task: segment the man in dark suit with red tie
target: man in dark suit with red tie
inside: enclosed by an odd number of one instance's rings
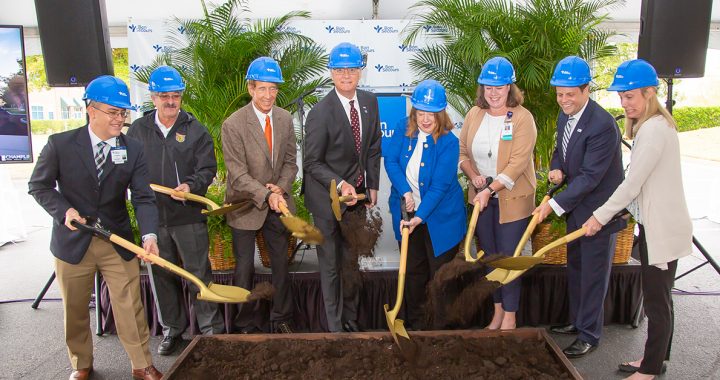
[[[303,162],[305,203],[315,223],[325,238],[325,242],[317,247],[323,295],[329,332],[347,331],[351,332],[362,331],[356,320],[359,297],[357,290],[351,294],[342,284],[342,265],[347,247],[338,224],[333,215],[328,190],[332,179],[336,181],[338,191],[344,196],[367,192],[367,206],[376,205],[379,186],[381,151],[381,134],[377,98],[371,93],[357,89],[364,65],[363,57],[358,46],[344,42],[331,49],[328,65],[335,88],[313,107],[308,116],[305,127],[304,154]],[[363,207],[354,199],[346,203],[343,207]]]
[[[87,110],[89,121],[87,126],[51,136],[41,153],[29,182],[29,192],[42,207],[53,217],[53,224],[50,249],[55,258],[55,268],[63,300],[66,344],[73,371],[69,379],[87,379],[93,369],[93,345],[88,308],[95,272],[99,270],[107,284],[118,336],[131,360],[133,379],[160,379],[163,375],[153,366],[149,346],[149,331],[140,295],[139,262],[133,253],[121,247],[79,231],[72,225],[72,221],[87,223],[86,217],[96,221],[106,229],[128,240],[133,238],[125,200],[128,188],[132,193],[132,200],[146,252],[158,256],[157,235],[158,216],[154,195],[147,180],[148,171],[141,143],[121,133],[130,103],[128,87],[119,79],[111,76],[100,76],[88,84],[84,99],[88,101]]]
[[[535,210],[542,220],[553,211],[558,215],[565,215],[568,233],[578,229],[591,216],[593,211],[606,201],[624,179],[620,146],[620,133],[613,117],[594,101],[590,99],[589,83],[591,79],[589,64],[579,57],[569,56],[560,61],[556,67],[550,84],[556,87],[557,101],[562,110],[557,121],[557,139],[548,176],[550,181],[557,184],[567,179],[567,188],[548,202],[541,205]],[[551,332],[577,335],[576,340],[563,351],[568,358],[581,357],[595,349],[599,343],[603,325],[603,306],[608,286],[616,233],[627,225],[625,221],[606,224],[601,232],[590,238],[585,237],[568,244],[567,262],[570,321],[568,325],[551,327]]]

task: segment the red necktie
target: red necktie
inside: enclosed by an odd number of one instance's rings
[[[354,106],[354,99],[349,102],[350,106],[350,120],[354,138],[356,152],[360,158],[361,142],[360,127],[359,120],[359,116],[357,111]],[[359,177],[357,178],[355,186],[358,187],[362,184],[363,180],[363,173],[360,173]]]
[[[266,141],[267,142],[270,154],[271,160],[272,162],[272,127],[269,115],[266,115],[265,124],[265,128],[264,132]]]

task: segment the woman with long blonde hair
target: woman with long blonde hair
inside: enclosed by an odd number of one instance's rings
[[[643,357],[637,360],[620,364],[619,369],[625,372],[635,372],[627,379],[652,379],[666,370],[665,360],[669,360],[673,329],[673,305],[671,292],[674,282],[678,259],[690,254],[692,250],[692,225],[686,203],[682,182],[680,152],[676,124],[671,115],[660,104],[657,98],[658,79],[655,69],[646,61],[638,59],[624,62],[618,67],[613,83],[607,90],[618,92],[627,119],[626,135],[634,140],[627,176],[606,203],[595,211],[583,226],[587,229],[586,236],[592,236],[618,212],[626,207],[639,224],[639,240],[644,308],[648,318],[648,334]]]

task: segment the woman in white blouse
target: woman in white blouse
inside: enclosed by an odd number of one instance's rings
[[[627,208],[638,222],[644,308],[648,318],[648,335],[643,358],[618,365],[621,371],[634,372],[628,379],[651,379],[665,371],[666,367],[664,361],[669,359],[673,330],[673,307],[671,293],[679,258],[689,255],[692,250],[692,225],[686,204],[682,182],[680,153],[676,124],[672,117],[660,104],[657,98],[658,79],[655,69],[646,61],[638,59],[624,62],[618,68],[609,91],[618,91],[626,116],[626,135],[634,140],[631,155],[631,162],[625,179],[604,205],[597,209],[584,225],[587,236],[592,236],[620,210]]]
[[[515,72],[511,63],[503,57],[493,57],[485,63],[478,79],[479,84],[476,105],[467,113],[460,137],[460,167],[471,182],[468,193],[469,204],[479,204],[481,212],[474,232],[485,254],[501,253],[512,255],[528,224],[529,218],[534,209],[534,198],[536,182],[533,160],[533,153],[537,134],[534,119],[530,112],[522,106],[524,96],[515,84]],[[516,280],[502,287],[494,293],[494,315],[488,329],[514,329],[516,325],[516,312],[519,306],[520,282]],[[495,179],[488,187],[480,192],[475,191],[485,185],[487,176]]]

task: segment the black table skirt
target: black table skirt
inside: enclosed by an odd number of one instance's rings
[[[529,270],[522,278],[522,293],[517,318],[518,327],[568,323],[568,308],[566,270],[565,266],[551,265],[541,265]],[[632,264],[613,265],[605,307],[605,324],[632,324],[641,307],[642,299],[640,265],[635,260]],[[363,272],[364,282],[361,292],[358,319],[362,327],[369,330],[386,330],[387,326],[383,307],[386,303],[393,307],[397,285],[397,272],[393,271]],[[292,274],[292,293],[296,304],[294,322],[298,331],[313,332],[327,332],[327,324],[318,272]],[[161,336],[162,330],[156,312],[156,308],[148,274],[142,273],[141,278],[141,295],[151,334]],[[107,288],[103,282],[101,286],[101,305],[103,331],[109,333],[116,332]],[[270,301],[261,301],[256,304],[258,322],[269,332]],[[482,327],[489,323],[493,310],[492,300],[490,296],[472,325]],[[194,335],[200,332],[186,291],[184,297],[177,302],[183,302],[190,315],[191,325],[188,332]],[[230,325],[238,307],[231,304],[221,304],[227,329]],[[216,272],[213,280],[220,284],[232,284],[232,273]],[[254,282],[271,281],[271,274],[256,274]],[[402,309],[399,318],[406,318]]]

